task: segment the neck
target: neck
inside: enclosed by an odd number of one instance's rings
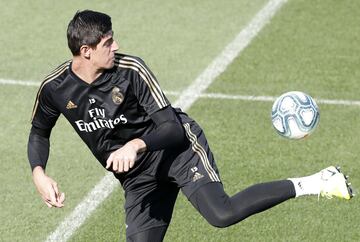
[[[75,57],[73,58],[72,67],[72,71],[81,79],[87,83],[90,84],[96,80],[103,72],[102,68],[101,70],[100,70],[96,68],[85,60],[82,60],[81,57]]]

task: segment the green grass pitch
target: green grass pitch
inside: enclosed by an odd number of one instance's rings
[[[143,57],[154,72],[165,90],[179,92],[190,84],[265,4],[267,0],[191,1],[60,1],[56,2],[43,0],[28,2],[15,0],[3,2],[0,16],[2,53],[0,57],[0,79],[39,81],[55,67],[71,56],[67,49],[65,32],[68,21],[77,9],[93,9],[109,13],[112,17],[115,36],[119,42],[121,51]],[[358,47],[360,1],[314,0],[289,0],[271,21],[231,65],[212,84],[205,92],[233,95],[257,95],[276,96],[288,90],[302,90],[316,98],[331,99],[359,100],[360,61]],[[272,103],[236,100],[200,98],[188,112],[204,128],[215,156],[226,191],[231,195],[255,183],[310,174],[332,164],[340,164],[349,175],[354,188],[360,188],[359,167],[360,106],[352,106],[320,104],[321,119],[317,129],[308,139],[292,141],[281,138],[271,127],[270,114]],[[32,182],[26,152],[32,106],[37,90],[34,86],[0,84],[1,118],[0,146],[1,158],[0,241],[43,241],[101,179],[106,174],[66,121],[62,117],[52,134],[51,153],[47,171],[58,183],[67,196],[66,205],[63,209],[48,209],[42,202]],[[310,197],[292,200],[226,229],[218,229],[210,226],[180,193],[165,241],[354,241],[360,240],[358,197],[348,201]],[[123,192],[119,186],[99,207],[71,237],[69,241],[125,241],[124,206]],[[172,101],[177,100],[177,95],[169,95]]]

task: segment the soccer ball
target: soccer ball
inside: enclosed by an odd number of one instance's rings
[[[320,115],[318,107],[312,97],[302,92],[298,91],[292,91],[283,94],[276,99],[272,107],[272,122],[273,126],[278,133],[282,136],[291,139],[300,139],[305,137],[311,134],[315,129],[319,122]]]

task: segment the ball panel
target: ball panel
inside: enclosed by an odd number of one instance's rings
[[[300,114],[301,120],[304,126],[309,127],[311,127],[312,122],[313,123],[316,113],[316,112],[313,108],[310,107],[300,110]]]

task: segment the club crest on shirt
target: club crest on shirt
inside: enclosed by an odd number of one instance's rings
[[[112,90],[112,99],[115,104],[119,105],[123,102],[124,98],[124,96],[121,92],[120,88],[116,87],[115,86]]]

